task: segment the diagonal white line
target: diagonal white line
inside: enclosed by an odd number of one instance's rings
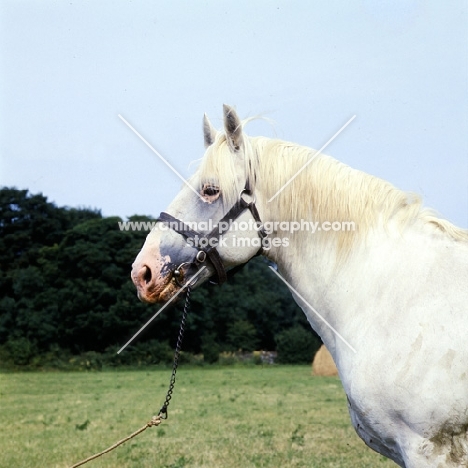
[[[302,172],[321,152],[341,133],[356,117],[355,115],[345,123],[318,151],[316,151],[313,155],[286,183],[266,202],[269,203],[273,200]]]
[[[310,309],[313,312],[339,337],[355,354],[356,351],[342,336],[331,324],[316,311],[314,307],[309,304],[300,293],[287,282],[272,266],[269,266],[270,269],[286,284],[288,288],[296,294]]]
[[[193,186],[173,167],[154,147],[134,128],[120,113],[118,116],[137,136],[157,155],[176,175],[196,194],[201,200],[205,201],[203,198]]]
[[[117,351],[117,354],[120,354],[139,334],[159,315],[178,295],[207,267],[203,266],[197,273],[192,276],[176,294],[165,304],[138,330],[128,342]]]

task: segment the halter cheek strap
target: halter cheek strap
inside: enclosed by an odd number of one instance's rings
[[[182,221],[165,212],[161,213],[157,221],[169,223],[169,227],[187,239],[193,240],[199,251],[197,253],[192,263],[196,265],[204,262],[208,258],[212,265],[216,273],[218,285],[224,283],[227,279],[227,273],[218,251],[211,241],[214,237],[219,240],[223,234],[229,230],[233,220],[237,219],[246,209],[249,209],[254,219],[259,226],[258,235],[263,240],[267,235],[262,224],[258,211],[255,204],[255,199],[249,202],[242,198],[244,194],[252,195],[248,184],[246,184],[246,188],[242,191],[236,204],[227,212],[209,234],[203,235],[192,229]],[[230,272],[237,272],[243,265],[233,268]],[[262,254],[262,246],[256,254],[257,255]],[[201,244],[208,247],[197,247]]]

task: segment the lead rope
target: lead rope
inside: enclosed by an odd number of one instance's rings
[[[189,284],[186,289],[186,293],[185,302],[180,325],[178,338],[177,339],[174,355],[172,373],[169,386],[164,403],[159,411],[157,418],[162,419],[167,419],[168,415],[167,411],[172,395],[175,384],[176,373],[177,371],[183,338],[184,336],[186,320],[190,306],[190,300],[191,288]]]
[[[168,389],[165,400],[157,416],[153,416],[149,422],[136,431],[101,452],[95,454],[71,466],[70,468],[76,468],[85,464],[111,451],[146,430],[147,428],[160,425],[163,420],[168,418],[168,412],[167,410],[171,399],[175,384],[176,374],[179,362],[180,353],[185,330],[186,320],[190,306],[190,298],[191,288],[189,284],[186,289],[186,294],[185,303],[182,315],[180,327],[174,354],[172,372]]]

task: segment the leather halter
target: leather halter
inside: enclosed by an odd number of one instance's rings
[[[204,263],[207,258],[210,261],[216,273],[217,279],[216,284],[223,284],[227,279],[228,275],[218,251],[212,244],[216,244],[212,239],[219,239],[231,228],[231,222],[238,218],[246,209],[250,210],[253,217],[259,227],[258,233],[262,241],[267,235],[265,231],[255,204],[255,197],[249,202],[244,199],[242,195],[246,194],[252,197],[251,190],[247,181],[245,188],[241,192],[238,200],[234,205],[208,234],[204,235],[192,229],[182,221],[165,212],[161,212],[157,221],[169,223],[169,227],[187,239],[192,239],[198,250],[197,254],[192,262],[185,262],[178,266],[173,273],[175,278],[179,285],[178,276],[180,276],[180,268],[186,264],[198,265]],[[229,273],[238,271],[244,264],[229,270]],[[261,246],[256,255],[260,255],[263,251]],[[207,247],[200,247],[202,245]]]

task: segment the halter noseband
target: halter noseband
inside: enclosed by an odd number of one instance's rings
[[[182,221],[165,212],[161,212],[157,221],[169,223],[169,227],[187,239],[191,239],[198,250],[197,254],[192,262],[184,262],[175,269],[173,274],[176,281],[180,286],[184,286],[179,283],[180,271],[181,267],[185,265],[192,265],[197,266],[203,263],[208,259],[211,263],[216,273],[217,279],[217,284],[223,284],[227,279],[228,275],[218,251],[211,241],[213,238],[218,240],[230,229],[232,221],[236,219],[247,209],[249,209],[254,219],[259,226],[258,233],[262,241],[267,235],[265,231],[255,204],[255,197],[251,201],[247,201],[242,197],[245,194],[252,196],[251,190],[247,181],[245,188],[241,192],[238,200],[234,205],[208,234],[204,235],[192,229]],[[230,274],[237,271],[245,264],[242,264],[229,271]],[[262,251],[261,246],[256,255],[260,255]],[[200,248],[200,244],[207,246]]]

